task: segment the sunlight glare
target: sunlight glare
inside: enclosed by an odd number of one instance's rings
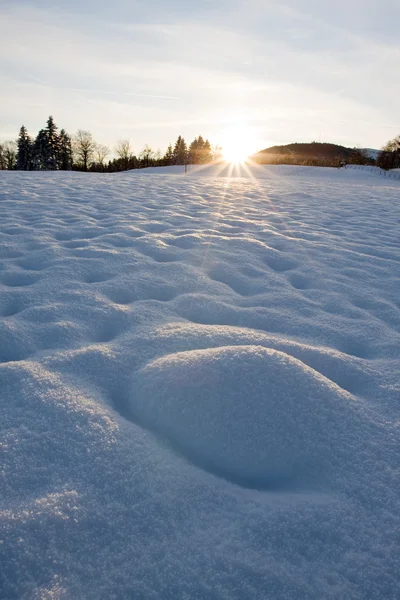
[[[222,151],[224,160],[231,163],[244,163],[250,156],[256,152],[257,148],[257,141],[251,129],[245,126],[237,126],[227,129],[222,135]]]

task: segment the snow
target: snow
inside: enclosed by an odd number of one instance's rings
[[[229,346],[225,347],[176,353],[156,360],[141,370],[131,395],[132,414],[143,423],[170,439],[185,455],[192,454],[201,466],[209,465],[211,469],[223,477],[237,483],[268,490],[276,490],[282,486],[294,488],[310,484],[319,486],[328,474],[342,472],[345,451],[342,445],[353,443],[347,462],[351,461],[362,433],[369,432],[360,430],[361,417],[355,410],[351,396],[335,384],[290,355],[260,346]],[[227,387],[225,382],[235,382]]]
[[[1,411],[0,598],[289,599],[299,598],[394,599],[400,596],[399,500],[400,346],[400,182],[364,170],[285,167],[237,168],[230,178],[214,168],[170,167],[113,174],[0,172],[0,403]]]

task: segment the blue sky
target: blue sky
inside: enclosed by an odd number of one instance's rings
[[[162,150],[181,133],[189,140],[201,133],[215,143],[220,142],[226,129],[237,126],[250,128],[259,147],[295,141],[330,141],[352,146],[379,147],[400,132],[398,105],[400,86],[399,0],[336,0],[330,3],[314,0],[291,0],[282,3],[265,0],[174,1],[110,0],[34,1],[0,0],[0,33],[3,51],[0,58],[1,107],[0,114],[0,139],[15,138],[22,123],[34,135],[44,124],[49,114],[53,114],[57,124],[72,133],[79,128],[90,129],[96,140],[112,147],[118,139],[130,139],[137,153],[147,143]]]

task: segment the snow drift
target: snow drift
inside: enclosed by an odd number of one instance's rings
[[[282,486],[293,489],[322,482],[325,478],[341,471],[352,459],[360,442],[360,435],[368,433],[360,428],[361,416],[349,394],[300,361],[285,353],[260,346],[231,346],[177,353],[160,358],[140,370],[132,393],[133,399],[131,405],[136,418],[172,441],[174,446],[179,448],[199,464],[234,482],[265,489],[276,490]]]

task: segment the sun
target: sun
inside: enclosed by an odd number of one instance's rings
[[[228,146],[223,148],[223,157],[225,161],[232,163],[244,163],[249,156],[249,154],[247,151],[240,147],[233,144],[234,145]]]
[[[257,141],[252,129],[244,125],[233,126],[223,132],[221,136],[222,148],[222,152],[224,160],[231,163],[244,163],[250,156],[256,152],[257,148]]]

